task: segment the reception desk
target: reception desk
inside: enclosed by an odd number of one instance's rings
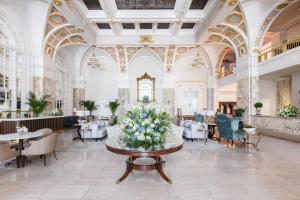
[[[64,129],[65,125],[65,116],[49,116],[45,117],[36,117],[28,118],[8,119],[0,119],[0,134],[5,134],[12,133],[16,132],[16,128],[18,125],[21,126],[23,125],[27,127],[30,132],[38,130],[44,128],[50,128],[55,131],[55,130],[59,130]]]
[[[262,116],[253,115],[251,118],[252,125],[262,131],[263,134],[267,135],[286,139],[295,141],[300,142],[300,118],[286,118],[274,116],[266,116],[260,115]]]

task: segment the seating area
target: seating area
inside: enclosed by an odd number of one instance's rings
[[[0,200],[300,200],[300,144],[300,0],[67,0],[0,0]]]

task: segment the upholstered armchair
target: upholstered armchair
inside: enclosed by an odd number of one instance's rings
[[[31,144],[30,147],[26,148],[23,150],[22,151],[22,155],[27,156],[39,156],[43,157],[44,162],[44,166],[46,166],[46,155],[51,153],[53,154],[55,159],[57,160],[56,154],[55,151],[57,140],[57,133],[53,133],[53,134],[47,136],[39,140],[34,141],[30,141]]]
[[[184,127],[180,126],[177,126],[173,124],[171,126],[172,135],[173,134],[177,137],[182,139],[183,135]]]
[[[228,142],[231,141],[231,146],[233,146],[234,142],[237,141],[245,142],[245,137],[243,133],[239,131],[239,125],[240,119],[238,118],[229,119],[225,114],[220,114],[215,117],[216,124],[217,123],[219,134],[219,144],[222,139],[226,139],[227,143],[227,147],[228,146]]]
[[[120,134],[123,128],[123,126],[117,124],[117,125],[107,127],[107,130],[108,138],[112,138],[119,137]]]
[[[4,161],[15,158],[17,155],[18,157],[18,151],[16,151],[10,148],[10,146],[8,142],[0,142],[0,161]]]
[[[96,141],[99,139],[101,140],[107,136],[107,131],[108,121],[95,121],[93,122],[82,124],[81,129],[84,130],[80,132],[83,134],[81,135],[82,139],[95,139]],[[83,129],[88,129],[88,131],[84,131],[85,130]]]
[[[206,143],[207,142],[208,132],[208,125],[204,123],[199,122],[195,122],[187,120],[188,121],[182,121],[181,123],[181,127],[182,125],[184,129],[183,133],[183,137],[188,141],[189,140],[193,141],[196,139],[205,139]]]
[[[204,121],[204,115],[198,114],[199,113],[194,113],[195,119],[196,122],[200,122],[203,123]]]

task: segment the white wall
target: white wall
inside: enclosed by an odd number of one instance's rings
[[[108,102],[114,100],[118,98],[118,94],[117,83],[119,78],[118,73],[119,75],[118,67],[117,63],[107,55],[102,52],[96,51],[96,56],[99,60],[104,70],[94,69],[84,63],[84,78],[85,82],[84,86],[85,90],[85,100],[91,100],[96,102],[96,104],[100,106],[98,111],[95,111],[94,115],[95,114],[106,116],[111,114],[107,106]]]
[[[276,78],[260,78],[259,81],[259,101],[263,103],[263,107],[260,114],[270,116],[275,116],[277,112],[277,85]]]
[[[176,84],[175,95],[175,108],[182,108],[183,115],[190,115],[196,112],[200,112],[207,108],[207,87],[208,89],[207,83],[209,75],[207,65],[209,63],[205,63],[205,65],[198,68],[192,67],[192,64],[197,52],[198,51],[192,50],[185,55],[181,58],[175,63],[174,71],[174,75]],[[193,93],[197,94],[197,99],[193,100],[192,101],[192,97],[188,97]],[[205,57],[202,55],[203,61],[205,61]]]
[[[298,71],[292,74],[292,101],[294,106],[296,106],[299,110],[300,108],[300,71]]]
[[[236,89],[237,91],[237,87],[236,83],[232,83],[234,84],[225,85],[227,86],[220,87],[216,89],[216,96],[215,101],[216,99],[217,109],[219,106],[219,102],[236,102],[237,100],[237,94]]]

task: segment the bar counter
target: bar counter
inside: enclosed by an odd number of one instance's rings
[[[36,117],[26,118],[6,119],[0,119],[0,134],[5,134],[12,133],[16,132],[16,128],[17,126],[21,126],[23,125],[27,127],[30,132],[38,130],[44,128],[49,128],[55,131],[56,130],[60,130],[64,129],[65,125],[65,116],[46,116],[42,117]]]
[[[260,130],[263,134],[271,136],[277,137],[294,141],[300,142],[300,118],[287,118],[276,116],[275,116],[274,116],[252,115],[251,118],[252,125]]]

